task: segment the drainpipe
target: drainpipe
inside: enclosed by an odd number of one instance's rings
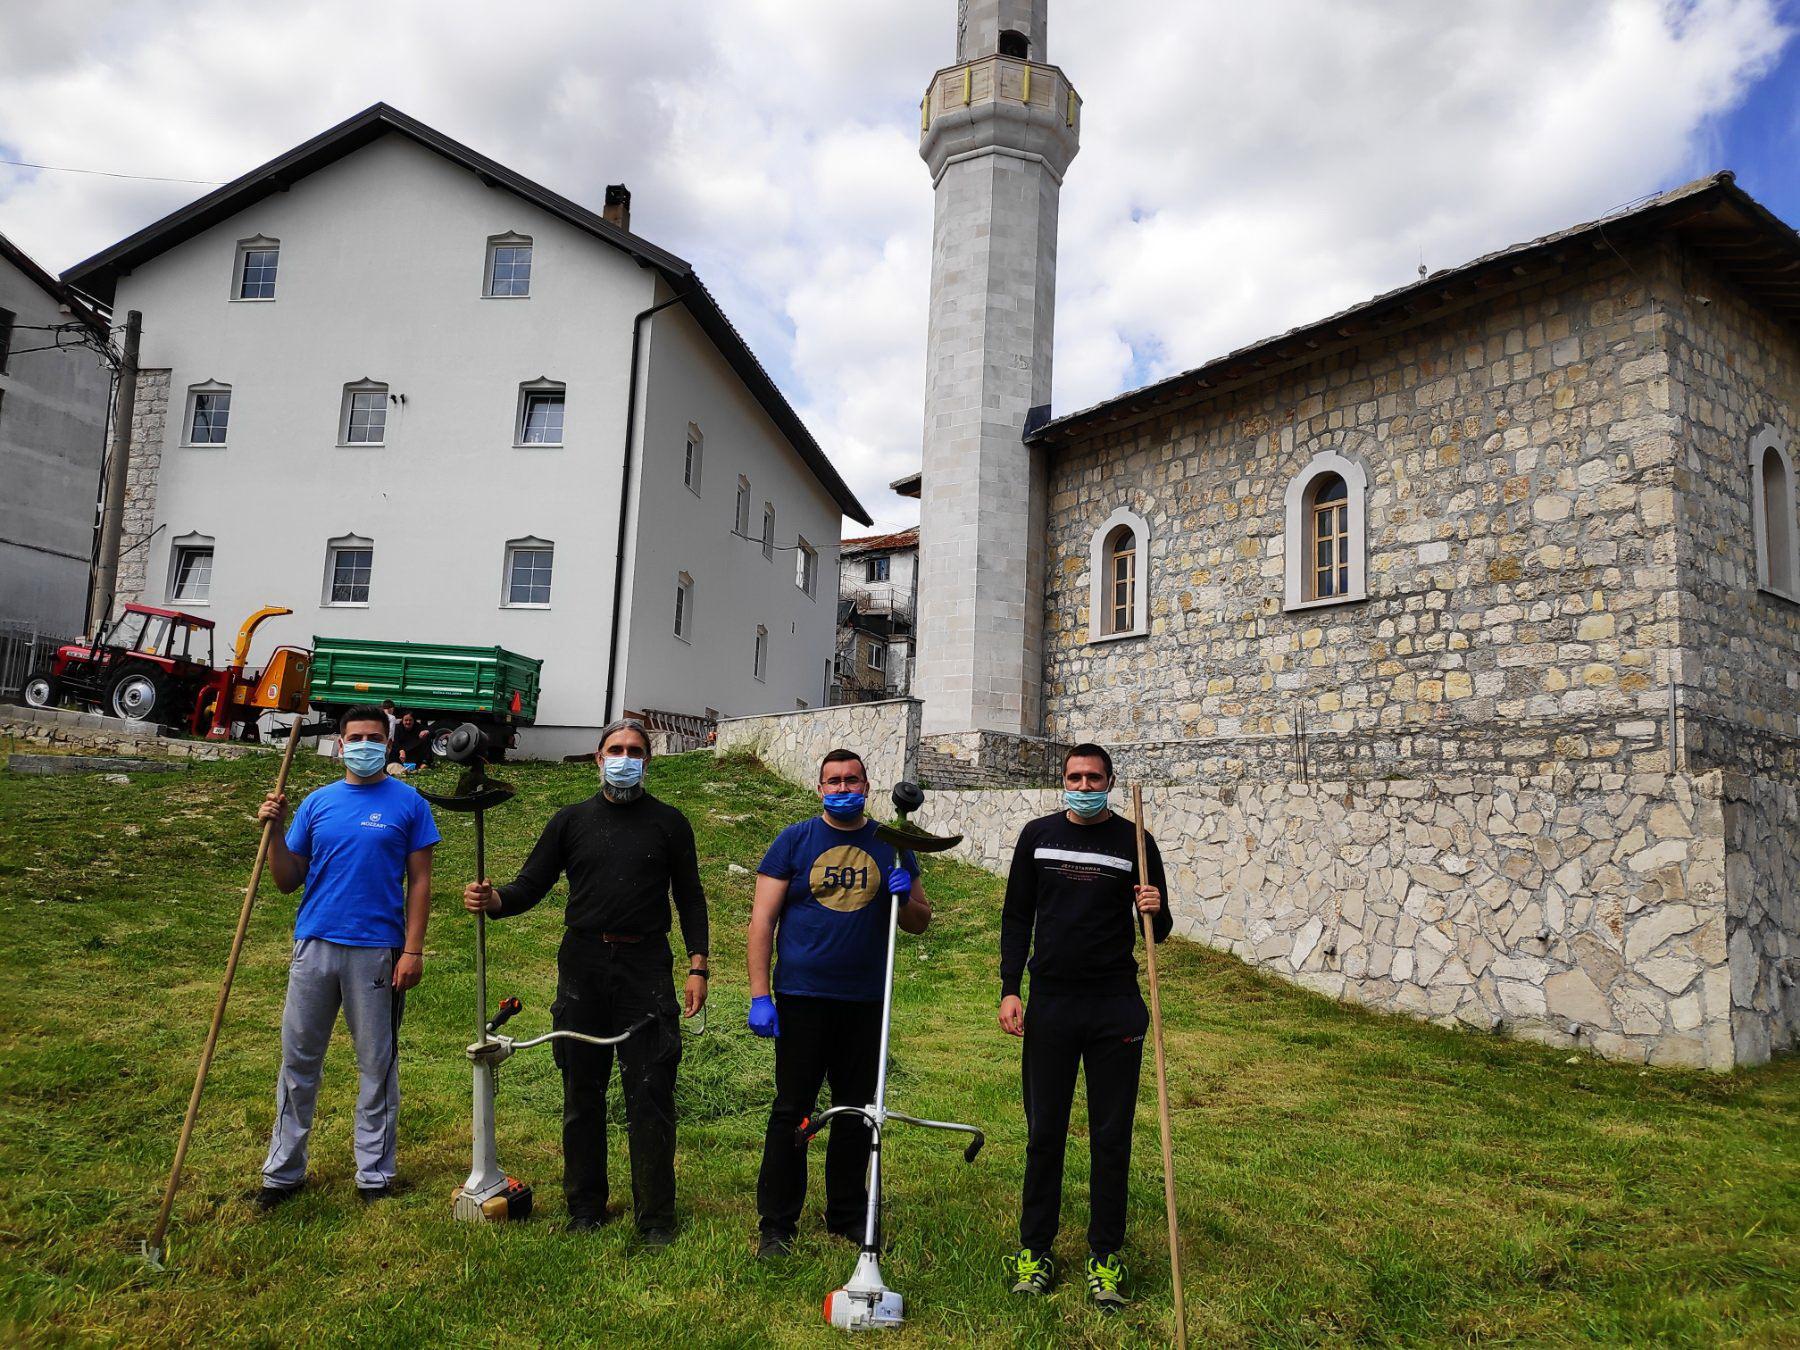
[[[603,725],[615,719],[614,703],[618,666],[618,651],[622,609],[630,496],[635,447],[638,375],[645,322],[657,313],[686,299],[689,292],[683,291],[638,313],[634,319],[621,476],[620,500],[612,609],[610,627]]]

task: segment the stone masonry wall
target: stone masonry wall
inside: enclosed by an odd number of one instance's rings
[[[1590,1048],[1610,1058],[1725,1070],[1760,1047],[1733,1038],[1733,989],[1744,980],[1728,950],[1725,832],[1720,775],[1633,775],[1593,770],[1549,778],[1172,787],[1154,790],[1145,803],[1169,873],[1176,930],[1330,996],[1388,1011]],[[1054,791],[936,792],[917,818],[927,829],[965,834],[959,855],[1002,874],[1021,825],[1058,807]]]
[[[167,427],[170,373],[167,369],[139,370],[130,437],[130,463],[128,467],[115,602],[141,601],[146,593],[149,561],[154,550],[149,540],[154,529],[158,477]]]
[[[715,753],[750,752],[775,773],[809,788],[816,785],[823,755],[840,746],[861,752],[874,794],[885,794],[897,781],[916,779],[921,703],[911,698],[719,720]]]
[[[1117,743],[1291,736],[1302,717],[1315,742],[1346,734],[1372,737],[1368,772],[1408,771],[1379,761],[1414,736],[1433,740],[1433,769],[1528,772],[1583,759],[1645,772],[1668,768],[1664,747],[1646,741],[1645,723],[1664,717],[1676,610],[1674,490],[1677,439],[1670,413],[1669,358],[1641,275],[1654,271],[1652,256],[1606,254],[1563,275],[1245,388],[1054,452],[1051,477],[1046,736]],[[1324,449],[1358,460],[1367,471],[1367,601],[1284,612],[1284,493],[1291,478]],[[1121,505],[1148,522],[1149,634],[1089,643],[1089,545],[1094,530]],[[1514,759],[1493,753],[1494,731],[1537,727]],[[1459,748],[1482,747],[1478,764],[1458,765]],[[1560,747],[1558,721],[1580,724]]]
[[[1800,782],[1800,605],[1757,588],[1750,445],[1760,428],[1772,425],[1793,451],[1800,451],[1800,336],[1776,323],[1702,262],[1683,253],[1665,257],[1659,294],[1666,314],[1675,398],[1672,411],[1680,417],[1682,451],[1677,465],[1682,703],[1695,724],[1685,742],[1691,768],[1720,767]]]
[[[14,741],[23,747],[48,748],[60,752],[163,758],[204,761],[272,754],[274,748],[259,744],[198,740],[162,735],[156,726],[67,709],[42,709],[11,705],[0,706],[0,739]]]
[[[939,789],[1018,786],[1047,787],[1059,785],[1063,755],[1070,746],[1062,742],[990,731],[970,731],[926,736],[919,747],[918,764],[920,780],[925,787]]]
[[[1728,773],[1724,775],[1724,826],[1726,845],[1727,929],[1732,981],[1732,1028],[1739,1062],[1755,1063],[1800,1045],[1800,866],[1800,791],[1792,784]]]

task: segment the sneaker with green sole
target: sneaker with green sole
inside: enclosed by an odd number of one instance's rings
[[[1125,1276],[1125,1270],[1116,1252],[1102,1255],[1090,1254],[1085,1265],[1090,1296],[1096,1305],[1105,1310],[1116,1310],[1128,1303],[1120,1288]]]
[[[1055,1267],[1053,1259],[1048,1252],[1034,1253],[1029,1249],[1022,1249],[1015,1255],[1003,1257],[1003,1265],[1014,1278],[1011,1292],[1016,1294],[1041,1295],[1047,1292],[1053,1278]]]

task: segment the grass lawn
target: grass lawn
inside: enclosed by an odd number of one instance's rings
[[[800,1249],[778,1264],[752,1260],[755,1176],[771,1082],[771,1048],[745,1031],[744,923],[753,867],[778,826],[808,813],[810,799],[751,765],[695,755],[656,762],[650,784],[695,822],[715,930],[710,1032],[686,1043],[681,1073],[680,1238],[667,1252],[638,1252],[625,1222],[585,1236],[560,1233],[560,1086],[547,1048],[519,1053],[502,1072],[498,1112],[502,1163],[536,1187],[538,1214],[514,1228],[453,1223],[448,1198],[468,1167],[473,930],[456,897],[473,868],[471,819],[444,814],[424,983],[409,996],[402,1042],[401,1195],[369,1210],[355,1201],[349,1131],[355,1068],[341,1031],[326,1066],[307,1194],[265,1218],[247,1205],[270,1127],[292,899],[264,885],[177,1205],[169,1273],[152,1273],[132,1254],[155,1215],[254,848],[253,807],[274,774],[272,761],[211,765],[111,785],[88,777],[0,779],[0,956],[17,979],[0,1031],[0,1340],[34,1343],[505,1344],[827,1345],[820,1299],[850,1274],[854,1252],[819,1232],[819,1151]],[[1191,1335],[1194,1345],[1549,1343],[1800,1344],[1800,1065],[1790,1062],[1727,1077],[1654,1071],[1366,1014],[1260,978],[1235,960],[1175,941],[1162,965]],[[1153,1079],[1147,1059],[1131,1183],[1131,1310],[1109,1321],[1089,1311],[1078,1279],[1037,1303],[1009,1296],[998,1261],[1014,1239],[1023,1143],[1015,1043],[994,1026],[1000,880],[954,863],[926,863],[938,919],[922,940],[902,939],[892,1101],[901,1110],[980,1123],[990,1143],[970,1167],[955,1137],[897,1126],[890,1137],[887,1277],[908,1299],[903,1344],[1152,1346],[1172,1340]],[[555,895],[526,917],[490,928],[491,994],[523,996],[519,1035],[546,1030],[561,907]],[[553,808],[596,789],[591,766],[508,766],[520,796],[490,817],[490,871],[509,877]],[[1083,1106],[1077,1101],[1059,1259],[1079,1261],[1086,1200]],[[613,1130],[615,1198],[627,1198],[623,1132]],[[300,790],[328,780],[324,762],[300,759]]]

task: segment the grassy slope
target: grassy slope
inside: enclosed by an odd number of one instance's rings
[[[16,978],[0,1043],[0,1338],[76,1342],[177,1340],[519,1343],[827,1344],[819,1298],[849,1274],[852,1252],[809,1229],[795,1259],[772,1266],[751,1261],[754,1179],[770,1081],[770,1050],[743,1031],[742,943],[751,869],[776,826],[807,811],[806,798],[752,767],[693,756],[657,763],[652,783],[696,822],[715,929],[712,1031],[687,1045],[681,1078],[680,1242],[664,1254],[635,1252],[624,1223],[582,1238],[560,1234],[559,1085],[545,1050],[522,1052],[502,1073],[501,1159],[538,1188],[539,1216],[515,1229],[455,1225],[447,1201],[467,1165],[472,934],[452,895],[473,865],[468,818],[445,818],[425,983],[410,997],[403,1039],[402,1196],[367,1212],[354,1199],[348,1128],[355,1072],[341,1034],[326,1068],[309,1194],[270,1218],[255,1218],[240,1194],[255,1181],[270,1119],[291,900],[264,888],[177,1209],[171,1274],[151,1274],[129,1252],[151,1222],[230,938],[255,833],[248,817],[272,770],[267,763],[209,766],[112,785],[89,779],[0,779],[0,951]],[[1164,974],[1191,1327],[1196,1344],[1421,1343],[1483,1340],[1772,1344],[1800,1340],[1800,1064],[1723,1078],[1645,1071],[1364,1014],[1258,978],[1230,958],[1172,943]],[[998,880],[959,865],[929,865],[939,922],[902,949],[894,1104],[987,1127],[989,1151],[967,1168],[952,1137],[895,1128],[887,1276],[908,1298],[907,1343],[1133,1346],[1171,1339],[1153,1087],[1147,1068],[1133,1172],[1131,1248],[1138,1302],[1112,1322],[1088,1313],[1074,1281],[1032,1306],[1005,1294],[998,1259],[1013,1237],[1022,1149],[1015,1043],[993,1028]],[[492,933],[493,996],[523,995],[522,1033],[545,1028],[561,911],[557,899]],[[591,768],[510,767],[520,798],[491,818],[493,872],[516,865],[551,808],[593,790]],[[1087,1188],[1078,1102],[1060,1255],[1077,1259]],[[613,1131],[615,1196],[626,1176],[621,1133]],[[306,761],[301,785],[325,781],[325,766]]]

